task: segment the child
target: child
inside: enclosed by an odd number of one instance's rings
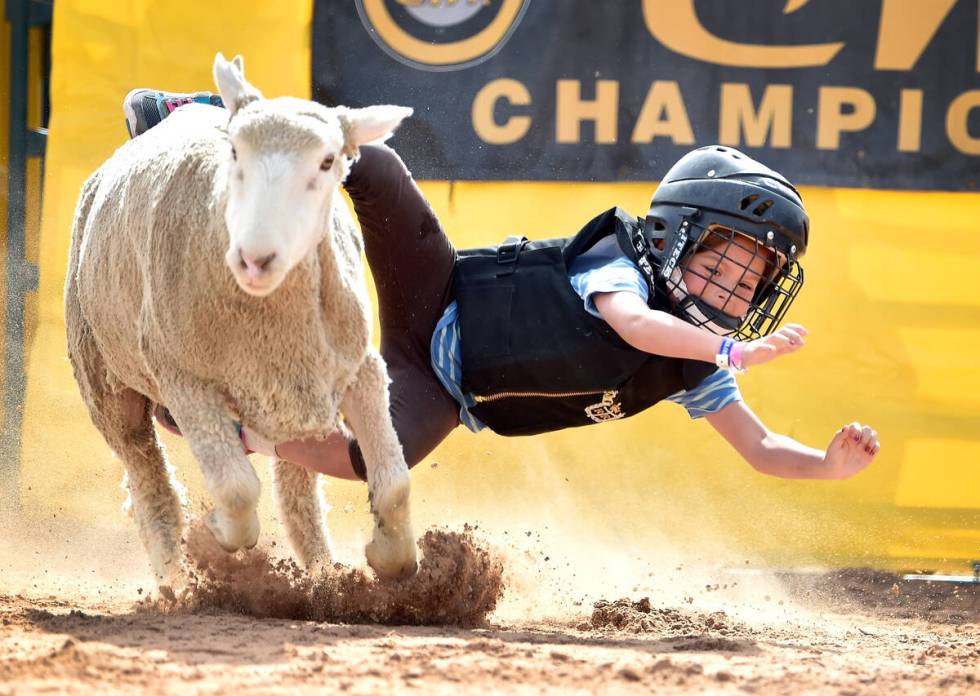
[[[631,416],[664,399],[684,406],[692,418],[704,417],[757,471],[786,478],[843,479],[866,467],[881,447],[874,429],[855,422],[837,430],[825,452],[768,430],[742,400],[733,374],[800,349],[808,332],[798,324],[776,328],[804,282],[798,259],[806,250],[809,222],[798,193],[784,177],[732,148],[710,146],[686,154],[664,177],[643,220],[615,208],[598,215],[572,238],[536,241],[513,237],[498,247],[456,252],[400,158],[389,147],[364,145],[345,183],[363,232],[366,254],[378,291],[382,353],[389,369],[391,414],[409,466],[417,464],[461,422],[474,432],[486,427],[505,435],[526,435]],[[241,433],[246,447],[343,479],[367,477],[357,443],[336,432],[323,440],[270,443],[246,426]],[[192,101],[221,106],[220,97],[206,93],[178,95],[135,89],[124,102],[130,136],[136,137],[181,105]],[[158,421],[173,432],[180,432],[165,408],[157,407]]]

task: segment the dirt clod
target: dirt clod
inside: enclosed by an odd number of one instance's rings
[[[623,598],[612,602],[601,600],[595,603],[590,622],[591,628],[601,630],[617,630],[638,633],[660,633],[666,635],[702,634],[711,631],[725,635],[738,634],[746,632],[741,625],[734,621],[723,612],[708,613],[670,608],[654,608],[648,596],[636,601]]]
[[[335,564],[318,575],[309,573],[288,559],[274,559],[262,548],[231,554],[223,553],[205,527],[197,526],[188,533],[187,547],[192,563],[189,586],[172,600],[146,600],[145,608],[170,612],[199,612],[217,609],[250,615],[254,617],[337,622],[427,625],[432,624],[468,626],[480,625],[494,608],[503,591],[503,564],[489,548],[475,539],[468,527],[462,533],[430,528],[419,541],[421,560],[417,576],[402,582],[383,583],[365,570]]]

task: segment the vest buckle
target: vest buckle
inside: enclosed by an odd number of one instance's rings
[[[497,256],[497,263],[501,265],[515,262],[518,255],[517,251],[518,247],[518,243],[511,243],[509,244],[503,244],[498,247]]]
[[[515,263],[523,245],[527,238],[522,236],[511,235],[507,237],[502,244],[497,247],[497,263],[502,265]]]
[[[498,277],[511,275],[515,271],[517,261],[523,245],[527,238],[522,236],[511,235],[507,237],[502,244],[497,247],[497,264],[505,267],[497,272]]]
[[[615,401],[618,394],[618,390],[608,390],[603,393],[602,401],[588,406],[584,410],[587,417],[594,422],[602,422],[621,419],[626,415],[622,410],[622,405]]]

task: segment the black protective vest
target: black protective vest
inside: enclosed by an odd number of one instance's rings
[[[589,314],[569,281],[567,267],[571,260],[608,235],[616,235],[620,248],[633,262],[640,263],[635,246],[643,247],[638,220],[616,207],[596,216],[575,237],[536,241],[514,238],[497,247],[461,250],[454,270],[453,291],[459,311],[463,392],[475,394],[477,403],[468,410],[499,435],[527,435],[632,416],[683,389],[692,389],[717,369],[714,364],[652,355],[631,347],[605,322]],[[655,292],[650,287],[650,307],[663,310]]]

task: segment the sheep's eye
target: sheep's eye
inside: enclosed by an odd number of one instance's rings
[[[231,151],[232,159],[237,162],[237,152],[234,146],[231,147]]]
[[[322,162],[320,166],[320,171],[328,171],[333,165],[336,158],[332,155],[328,155]]]

